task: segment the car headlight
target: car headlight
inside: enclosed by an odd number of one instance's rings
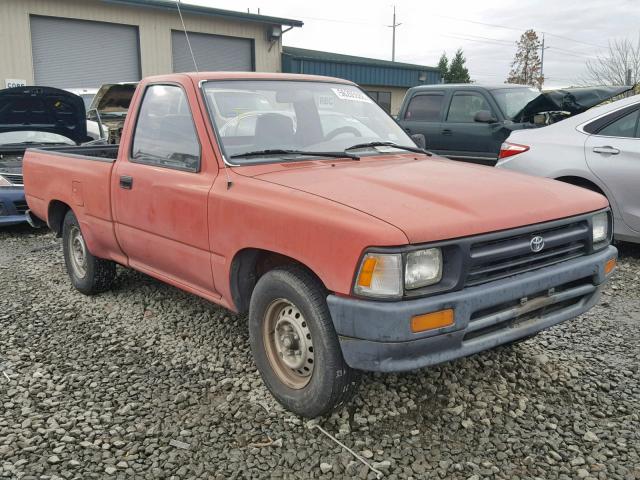
[[[414,289],[438,283],[442,277],[442,254],[440,248],[430,248],[428,249],[415,251],[408,253],[406,257],[405,278],[404,282],[407,289]]]
[[[365,296],[383,298],[402,298],[405,289],[409,290],[423,287],[437,283],[442,279],[443,262],[441,250],[437,247],[409,252],[404,256],[399,253],[382,253],[368,252],[363,258],[354,287],[354,294]]]
[[[601,243],[608,240],[609,221],[607,212],[602,212],[597,214],[592,217],[592,240],[594,245]]]
[[[12,186],[12,183],[7,180],[4,176],[0,175],[0,186]]]

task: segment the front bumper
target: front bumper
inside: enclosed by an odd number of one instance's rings
[[[25,194],[23,188],[11,187],[0,187],[0,226],[6,226],[24,223],[27,221],[25,212],[26,208]]]
[[[548,267],[457,291],[419,299],[394,302],[380,302],[330,295],[327,301],[345,360],[351,367],[362,370],[390,372],[411,370],[460,358],[529,336],[586,312],[597,302],[601,288],[607,277],[604,268],[606,261],[617,257],[617,250],[611,246],[604,250]],[[411,332],[410,321],[413,316],[450,308],[455,310],[454,324],[448,327],[417,333]]]

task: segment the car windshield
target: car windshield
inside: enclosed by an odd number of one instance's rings
[[[516,115],[531,101],[540,95],[540,93],[537,89],[528,87],[523,87],[521,88],[509,88],[493,90],[492,93],[501,110],[508,119],[514,120]]]
[[[212,121],[216,128],[227,159],[233,157],[233,164],[278,162],[283,160],[266,152],[263,157],[254,154],[244,158],[243,154],[273,150],[288,150],[310,152],[342,152],[353,145],[374,142],[385,142],[415,148],[415,144],[405,132],[365,93],[356,86],[324,82],[259,80],[255,81],[212,81],[204,83],[203,88]],[[395,149],[387,146],[375,147],[364,147],[358,154],[375,154]]]
[[[39,131],[32,131],[22,131],[0,132],[0,145],[29,144],[62,144],[75,145],[74,141],[64,136],[55,133]]]

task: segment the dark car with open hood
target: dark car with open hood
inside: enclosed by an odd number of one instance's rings
[[[84,104],[82,98],[72,93],[54,88],[35,86],[28,86],[0,90],[0,226],[25,223],[27,206],[24,195],[22,169],[22,159],[26,149],[32,147],[78,145],[88,141]]]
[[[426,148],[437,154],[453,159],[495,166],[502,142],[515,130],[545,126],[583,112],[597,105],[631,90],[632,86],[609,86],[560,89],[541,92],[528,86],[507,84],[486,85],[468,84],[440,84],[419,86],[410,89],[406,94],[398,116],[399,123],[409,135],[423,134],[426,141]]]

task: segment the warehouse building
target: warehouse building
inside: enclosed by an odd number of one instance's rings
[[[0,87],[28,84],[46,85],[62,88],[95,88],[104,83],[135,81],[149,75],[195,70],[185,37],[175,0],[0,0],[0,7]],[[283,32],[290,28],[302,26],[302,21],[196,6],[182,3],[181,8],[199,71],[221,70],[281,72],[281,45]]]
[[[282,71],[290,73],[300,73],[322,75],[348,79],[358,84],[389,113],[395,116],[398,112],[405,94],[409,88],[419,85],[441,83],[441,76],[439,70],[433,67],[354,56],[285,46],[282,51]]]

